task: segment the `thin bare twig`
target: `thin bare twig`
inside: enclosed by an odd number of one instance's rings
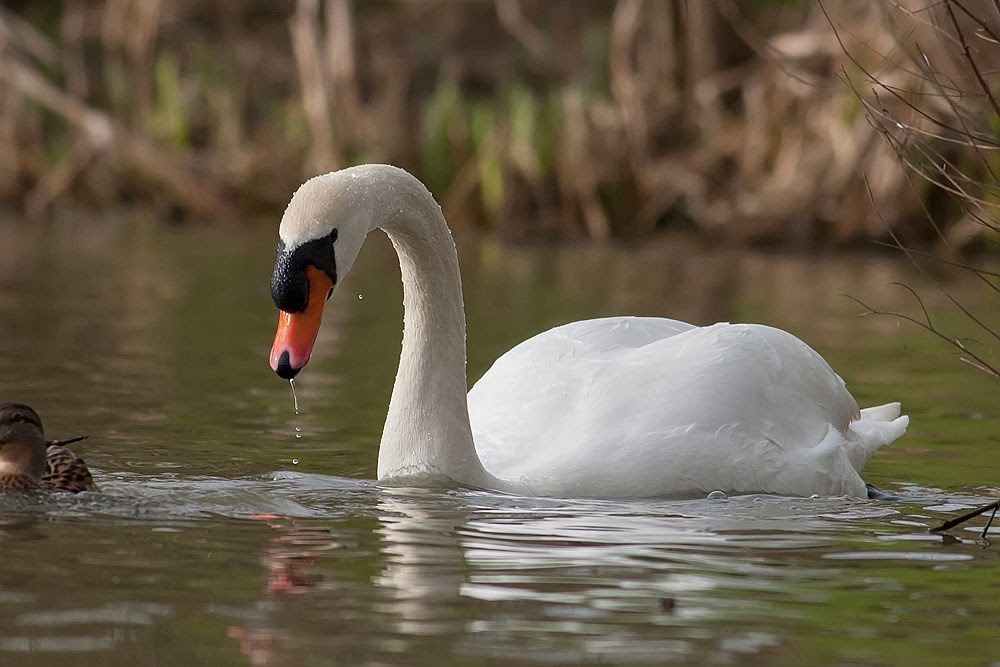
[[[50,440],[46,441],[46,446],[67,446],[67,445],[85,440],[89,438],[89,435],[85,435],[61,440]]]
[[[966,139],[965,145],[970,146],[975,152],[981,164],[992,180],[996,182],[996,176],[987,158],[983,153],[983,141],[978,140],[968,141],[968,137],[976,137],[976,133],[969,127],[966,117],[951,95],[941,95],[948,105],[953,116],[962,127],[958,130],[959,136]],[[923,52],[919,51],[921,57],[927,65],[925,69],[927,78],[941,91],[942,87],[938,75],[929,65],[929,60]],[[996,147],[996,140],[990,140],[992,147]],[[990,99],[991,103],[996,104],[996,100]],[[992,97],[987,95],[988,99]]]
[[[946,521],[937,526],[929,528],[929,532],[941,532],[949,530],[974,518],[992,510],[993,514],[989,520],[983,532],[984,539],[1000,506],[1000,500],[975,509],[959,516]]]
[[[904,254],[922,257],[935,262],[981,274],[981,275],[991,277],[1000,278],[1000,272],[992,271],[972,266],[965,262],[961,261],[951,260],[934,253],[902,245],[898,238],[894,242],[878,241],[874,241],[873,244],[902,251]],[[1000,294],[1000,286],[996,285],[988,281],[985,283],[992,289]]]
[[[968,356],[960,359],[1000,380],[1000,365],[992,364],[968,348],[961,338],[948,336],[934,325],[923,301],[916,291],[902,283],[894,282],[890,283],[906,290],[913,296],[922,312],[924,319],[922,320],[904,313],[884,310],[874,308],[858,298],[847,294],[843,295],[866,309],[862,316],[877,315],[894,317],[914,324],[937,337]]]
[[[964,6],[962,3],[952,0],[950,4],[955,6],[970,19],[976,23],[985,34],[989,35],[989,38],[995,43],[1000,44],[1000,36],[993,30],[991,26]],[[998,13],[1000,13],[1000,2],[993,0],[998,8]]]
[[[954,28],[956,35],[960,42],[963,54],[993,108],[995,115],[1000,116],[1000,105],[991,93],[991,90],[974,58],[973,58],[971,49],[959,24],[952,7],[954,0],[945,0],[944,5]]]
[[[870,201],[876,214],[883,223],[893,243],[888,245],[896,248],[904,253],[908,260],[950,300],[965,313],[985,331],[995,338],[999,335],[990,327],[982,323],[974,316],[968,313],[967,309],[955,299],[941,283],[933,277],[916,261],[915,257],[925,253],[918,253],[903,244],[892,228],[886,224],[876,203],[869,183],[866,176],[864,180]],[[985,273],[965,263],[948,261],[943,258],[935,257],[940,261],[953,264],[970,272],[977,277],[993,291],[998,291],[998,287],[991,282]],[[931,215],[925,208],[925,213],[939,235],[948,244],[947,240],[935,224]],[[912,184],[907,176],[908,181],[912,188]]]

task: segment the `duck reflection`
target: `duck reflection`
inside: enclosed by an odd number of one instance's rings
[[[340,546],[329,528],[274,514],[255,514],[252,518],[265,521],[273,533],[262,553],[260,560],[266,571],[265,598],[258,602],[255,612],[244,624],[230,624],[226,630],[227,637],[239,641],[239,651],[249,658],[250,665],[271,665],[297,643],[294,633],[274,622],[273,613],[276,609],[274,601],[277,596],[309,592],[319,586],[324,578],[319,565],[321,559]]]
[[[277,531],[261,558],[262,563],[268,570],[267,593],[296,593],[314,587],[322,581],[323,577],[317,565],[318,559],[339,546],[329,529],[322,526],[303,524],[274,515],[269,515],[269,525]]]

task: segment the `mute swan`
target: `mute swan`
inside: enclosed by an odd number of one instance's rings
[[[787,332],[756,324],[718,324],[702,327],[661,318],[619,317],[574,322],[534,336],[511,349],[467,392],[464,306],[456,248],[441,210],[423,184],[403,170],[387,165],[363,165],[311,178],[295,192],[280,222],[278,251],[271,282],[272,299],[281,312],[269,364],[281,378],[292,379],[309,361],[325,302],[354,263],[366,235],[376,227],[386,231],[399,257],[403,286],[404,318],[402,352],[380,445],[377,472],[379,480],[409,484],[459,484],[527,495],[611,497],[692,497],[713,491],[866,496],[866,487],[858,473],[875,451],[903,434],[909,421],[897,402],[861,411],[840,378],[814,350]]]
[[[62,445],[84,438],[61,441],[46,441],[39,416],[33,409],[26,405],[14,403],[2,403],[0,407],[0,490],[21,491],[41,490],[71,492],[99,491],[84,461]]]

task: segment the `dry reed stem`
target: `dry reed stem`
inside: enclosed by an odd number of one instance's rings
[[[355,30],[349,0],[328,0],[326,15],[326,46],[327,60],[331,83],[330,92],[334,109],[336,109],[342,125],[364,134],[371,133],[370,122],[361,101],[355,54]]]
[[[536,58],[544,58],[548,51],[544,34],[526,18],[519,0],[494,0],[495,11],[500,22],[507,31],[516,38],[525,49]]]
[[[177,199],[196,215],[213,221],[233,219],[237,213],[219,188],[203,178],[198,177],[175,157],[143,138],[128,131],[107,114],[86,106],[57,88],[32,69],[10,57],[5,57],[0,70],[0,80],[27,97],[55,113],[78,128],[96,152],[113,151],[138,170],[156,181],[176,195]],[[57,193],[35,192],[35,203],[50,201]],[[70,165],[67,169],[72,173],[79,173],[79,166]],[[57,181],[50,182],[51,186],[62,187]]]
[[[298,69],[302,103],[309,126],[312,140],[309,147],[308,168],[312,173],[323,173],[345,166],[334,135],[334,125],[330,105],[329,78],[324,63],[321,46],[322,38],[318,31],[321,24],[319,0],[298,0],[295,13],[289,21],[291,40]]]
[[[156,132],[148,121],[163,107],[150,80],[153,63],[174,68],[177,112],[185,130],[180,150],[162,149],[183,169],[194,155],[215,161],[249,201],[279,208],[302,177],[359,160],[391,161],[412,169],[422,162],[426,97],[439,85],[457,91],[456,117],[447,119],[448,183],[436,185],[446,206],[458,205],[461,217],[522,238],[555,231],[562,237],[642,236],[681,222],[738,241],[792,242],[802,247],[884,237],[921,213],[903,174],[906,168],[878,138],[907,100],[909,83],[926,74],[900,55],[900,43],[915,35],[932,62],[941,56],[942,27],[917,12],[918,31],[864,0],[844,0],[836,5],[856,39],[870,45],[861,60],[885,83],[886,122],[873,122],[877,109],[858,110],[836,76],[845,58],[823,13],[804,7],[794,23],[769,20],[769,10],[727,0],[704,2],[481,0],[456,4],[424,1],[391,5],[343,0],[300,0],[280,7],[252,1],[214,11],[192,1],[149,3],[139,0],[103,0],[97,3],[68,3],[61,14],[63,49],[49,48],[44,38],[30,47],[32,27],[18,28],[19,49],[40,64],[60,91],[135,137]],[[0,91],[0,105],[32,161],[4,160],[4,169],[38,186],[36,202],[71,196],[92,144],[81,124],[73,124],[67,161],[50,176],[41,175],[51,149],[37,119],[3,97],[20,91]],[[967,159],[935,143],[936,154],[914,152],[907,157],[957,194],[976,196],[958,174]],[[906,119],[905,147],[916,136],[943,136],[962,100],[941,100],[922,118]],[[535,114],[544,105],[546,117],[531,140],[517,134],[507,92],[512,88],[528,91]],[[248,22],[263,11],[279,21],[266,46]],[[221,21],[221,42],[191,45],[185,24],[197,35]],[[479,195],[497,183],[477,172],[486,164],[502,177],[498,204]],[[473,114],[486,107],[493,126],[472,138]],[[991,72],[970,32],[968,52],[987,81]],[[882,210],[881,220],[865,207],[865,172]],[[979,193],[983,206],[967,215],[964,225],[989,217],[985,205],[996,199]],[[978,166],[988,171],[993,165],[984,136]],[[119,151],[100,148],[88,157],[100,164]],[[961,91],[951,69],[936,85]],[[266,86],[253,68],[265,62],[273,70]],[[558,223],[533,220],[533,216],[559,210]],[[955,21],[964,26],[966,4],[954,4]],[[916,231],[903,234],[909,245],[920,240]],[[197,66],[206,62],[212,74],[204,78]],[[988,21],[981,30],[986,37],[995,32]],[[961,228],[948,224],[942,230],[953,235]]]

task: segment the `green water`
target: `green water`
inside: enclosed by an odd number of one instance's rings
[[[860,307],[840,295],[851,294],[883,308],[913,308],[893,280],[919,287],[940,324],[960,327],[960,320],[910,266],[887,256],[797,257],[726,250],[702,251],[681,240],[633,248],[586,246],[515,247],[460,238],[469,325],[469,379],[476,379],[499,354],[527,336],[568,320],[614,314],[662,315],[697,322],[758,321],[789,329],[815,346],[845,378],[862,405],[900,400],[913,421],[907,436],[875,455],[865,478],[902,498],[888,501],[754,497],[691,501],[534,499],[479,492],[381,488],[373,482],[377,444],[398,356],[401,321],[399,274],[389,243],[373,238],[328,309],[313,361],[297,381],[301,414],[294,414],[290,389],[269,370],[267,356],[276,316],[267,288],[276,237],[272,229],[177,229],[130,218],[31,225],[0,220],[0,399],[30,403],[42,414],[48,437],[92,436],[79,446],[105,493],[80,497],[0,498],[0,665],[654,664],[1000,664],[1000,551],[979,538],[984,520],[940,537],[926,527],[995,496],[1000,476],[1000,406],[996,381],[972,370],[934,339],[891,318],[859,318]],[[996,307],[974,285],[957,282],[952,290],[998,325]]]

